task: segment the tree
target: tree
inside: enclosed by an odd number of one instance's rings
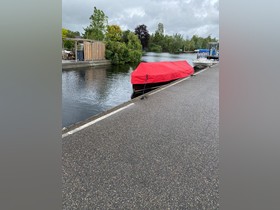
[[[94,9],[93,13],[90,17],[89,19],[91,20],[90,24],[88,27],[84,28],[85,32],[83,35],[85,39],[86,38],[97,40],[101,40],[100,41],[104,40],[106,29],[106,28],[108,24],[108,18],[103,11],[98,9],[95,6]]]
[[[129,62],[128,50],[125,43],[121,42],[113,41],[107,41],[106,44],[106,48],[105,55],[107,59],[111,60],[112,64],[123,64]]]
[[[129,32],[127,38],[128,39],[127,46],[128,50],[129,62],[136,63],[136,62],[140,62],[142,55],[142,48],[141,43],[137,36],[133,32]]]
[[[65,28],[62,28],[62,33],[63,45],[65,49],[72,50],[74,47],[74,42],[69,40],[63,40],[66,38],[75,38],[76,36],[80,36],[80,33],[78,31],[74,32]]]
[[[110,60],[111,60],[112,64],[122,64],[129,63],[140,62],[142,54],[142,48],[141,43],[137,36],[132,32],[127,31],[124,33],[121,32],[123,31],[120,31],[121,33],[117,30],[112,30],[114,31],[118,31],[118,36],[106,36],[106,58]],[[120,38],[120,34],[123,34],[125,34],[126,38],[126,43],[124,40]],[[118,25],[117,27],[112,27],[115,29],[119,28],[120,29]],[[110,33],[111,35],[115,33]],[[115,38],[118,37],[118,39]]]
[[[164,27],[162,23],[159,23],[158,26],[158,30],[157,28],[156,33],[158,33],[160,35],[164,35]]]
[[[188,47],[190,51],[192,51],[196,49],[194,40],[190,40],[189,45]]]
[[[105,37],[106,41],[121,41],[122,37],[122,33],[121,28],[117,25],[109,25],[111,26],[107,26],[107,31]]]
[[[151,43],[149,47],[149,51],[154,52],[158,52],[158,53],[162,52],[162,47],[161,46],[154,43]]]
[[[68,33],[68,30],[64,28],[62,28],[62,39],[66,38]]]
[[[137,36],[138,35],[133,34],[135,33],[129,32],[127,38],[128,42],[127,43],[127,47],[132,50],[137,50],[141,51],[142,48],[141,43]]]
[[[147,29],[147,26],[143,24],[138,26],[135,29],[135,33],[138,37],[141,42],[142,48],[144,50],[148,47],[148,43],[149,41],[150,35]]]
[[[176,34],[178,33],[174,34],[172,38],[173,38],[173,40],[171,44],[170,49],[169,51],[173,53],[183,50],[182,47],[183,49],[184,41],[183,36],[180,34]]]
[[[122,42],[128,43],[128,35],[132,32],[129,30],[127,30],[123,32],[122,35],[122,40],[121,38]],[[138,37],[137,38],[138,40]],[[141,46],[141,43],[140,44]]]

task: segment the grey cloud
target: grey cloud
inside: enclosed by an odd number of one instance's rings
[[[113,0],[95,0],[94,2],[89,0],[80,1],[76,0],[63,0],[62,5],[63,9],[62,14],[62,26],[73,31],[78,31],[83,32],[83,27],[89,26],[89,18],[93,11],[93,7],[95,6],[99,9],[103,10],[109,19],[109,24],[116,24],[121,26],[123,30],[134,30],[137,25],[144,24],[146,25],[150,33],[154,33],[159,22],[163,23],[166,34],[173,35],[171,34],[178,33],[190,37],[195,34],[206,37],[210,34],[213,37],[219,37],[219,0],[171,0],[167,1],[157,0],[136,0],[132,1],[122,0],[117,1]]]

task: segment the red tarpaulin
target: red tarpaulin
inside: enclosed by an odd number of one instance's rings
[[[195,72],[194,71],[193,67],[184,60],[185,61],[175,61],[153,62],[149,62],[145,63],[145,62],[140,63],[136,69],[132,72],[131,77],[131,83],[134,84],[142,84],[155,83],[171,81],[177,79],[186,77],[191,75]]]

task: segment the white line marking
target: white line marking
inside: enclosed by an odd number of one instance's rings
[[[161,91],[165,89],[175,85],[190,78],[190,76],[188,77],[183,79],[172,84],[162,88],[156,91],[149,94],[147,95],[152,95]],[[195,73],[192,75],[196,75],[201,73],[207,70],[208,69],[210,68],[208,67]]]
[[[209,67],[206,68],[195,73],[193,74],[195,75],[199,74],[209,69]]]
[[[158,90],[147,95],[152,95],[161,91],[165,89],[175,85],[190,78],[191,77],[186,77],[188,78],[185,78],[181,80],[169,85]]]
[[[108,117],[113,115],[114,114],[123,110],[135,104],[133,103],[130,104],[119,109],[105,115],[92,121],[85,124],[70,131],[62,135],[62,139],[63,138],[67,136],[77,132],[83,129],[100,121]]]

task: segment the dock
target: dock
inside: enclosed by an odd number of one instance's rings
[[[157,90],[148,93],[143,97],[138,97],[115,108],[62,131],[62,191],[63,209],[219,209],[219,203],[219,79],[219,64],[198,72],[194,76],[182,79]]]
[[[62,68],[63,70],[77,68],[83,67],[100,66],[106,66],[111,65],[111,61],[109,60],[105,60],[105,59],[103,60],[87,61],[83,61],[67,60],[62,60]]]

